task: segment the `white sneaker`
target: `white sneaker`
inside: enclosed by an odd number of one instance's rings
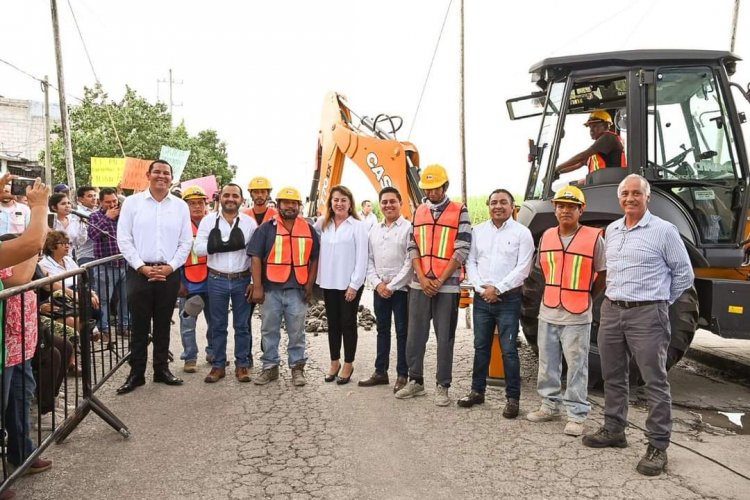
[[[437,406],[449,406],[450,402],[448,395],[448,388],[437,384],[436,387],[434,403]]]
[[[423,384],[418,384],[416,381],[412,380],[402,389],[395,393],[395,397],[399,399],[407,399],[412,398],[418,396],[422,396],[426,394],[424,388]]]
[[[542,404],[538,410],[531,412],[527,414],[527,419],[532,422],[543,422],[552,420],[558,418],[560,414],[559,410],[553,410]]]
[[[583,434],[584,427],[583,422],[568,421],[564,429],[564,434],[577,437]]]

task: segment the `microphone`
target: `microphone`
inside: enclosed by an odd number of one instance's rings
[[[80,218],[86,221],[91,217],[81,212],[76,210],[72,210],[71,213],[71,214],[75,215]]]

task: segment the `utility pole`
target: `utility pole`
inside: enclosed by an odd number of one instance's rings
[[[61,126],[64,144],[65,161],[67,176],[67,184],[73,194],[76,190],[75,175],[70,132],[70,127],[65,92],[63,63],[59,29],[57,5],[55,0],[50,0],[54,39],[58,83],[59,101],[61,120]]]
[[[173,86],[184,83],[182,80],[178,81],[173,80],[173,75],[171,67],[168,71],[168,79],[157,79],[157,101],[160,101],[160,83],[168,83],[168,94],[169,98],[168,103],[168,108],[170,115],[171,119],[173,124],[173,108],[176,106],[182,106],[182,103],[175,103],[173,99]]]
[[[464,54],[464,0],[461,0],[460,7],[460,117],[459,115],[460,131],[461,171],[461,193],[463,203],[468,206],[466,170],[465,131],[464,108]]]
[[[740,0],[735,0],[734,4],[733,13],[732,27],[731,31],[730,48],[730,52],[734,52],[736,39],[736,32],[738,20],[739,10],[740,4]]]
[[[49,90],[49,84],[48,77],[46,74],[42,85],[44,93],[44,105],[45,109],[44,113],[45,125],[45,182],[48,186],[52,184],[51,155],[50,130]]]

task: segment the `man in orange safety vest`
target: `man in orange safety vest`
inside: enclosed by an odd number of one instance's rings
[[[606,265],[602,230],[578,223],[586,204],[583,192],[575,186],[566,186],[557,192],[552,202],[559,225],[547,230],[540,239],[537,263],[543,273],[545,284],[539,315],[537,344],[538,342],[539,358],[537,388],[543,402],[538,410],[527,414],[527,419],[533,422],[549,421],[559,417],[563,406],[568,416],[564,434],[579,437],[583,432],[583,424],[589,414],[590,406],[587,400],[588,362],[593,296],[599,293],[604,289]],[[561,388],[561,369],[563,355],[567,363],[567,384],[564,393]]]
[[[595,141],[590,147],[574,156],[570,159],[558,165],[555,169],[556,174],[560,174],[573,171],[584,165],[588,165],[588,174],[603,168],[616,167],[627,167],[624,144],[620,136],[611,130],[612,122],[610,114],[604,110],[595,110],[590,114],[585,126],[589,128],[591,139]]]

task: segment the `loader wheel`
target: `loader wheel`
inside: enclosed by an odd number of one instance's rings
[[[521,325],[524,336],[534,352],[538,356],[538,346],[537,342],[538,330],[538,317],[544,285],[544,279],[541,272],[538,268],[534,267],[524,283],[522,292]]]

